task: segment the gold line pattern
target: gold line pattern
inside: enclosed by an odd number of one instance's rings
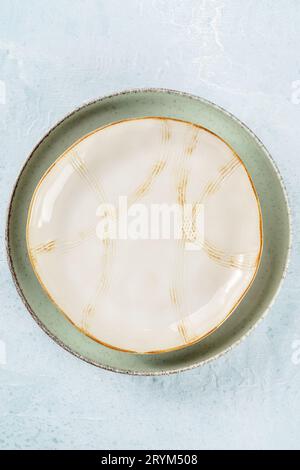
[[[177,246],[178,248],[176,260],[175,259],[174,279],[170,289],[170,295],[171,301],[175,308],[176,315],[180,320],[178,324],[178,330],[186,345],[189,341],[186,326],[187,318],[184,318],[184,314],[186,310],[186,303],[184,291],[184,268],[185,248],[186,236],[183,224],[182,231],[182,239],[178,241]],[[177,157],[176,182],[177,201],[180,206],[182,206],[182,212],[187,200],[188,171],[185,166],[187,159],[191,156],[197,145],[199,137],[199,130],[194,128],[192,130],[192,136],[190,136],[190,127],[187,131],[188,144],[183,146],[183,147],[179,152]],[[183,214],[182,220],[184,225],[184,212]]]
[[[208,256],[217,263],[225,267],[231,267],[246,270],[251,270],[256,268],[258,256],[254,253],[231,253],[220,250],[211,244],[209,241],[205,240],[201,242],[195,238],[195,230],[192,230],[192,236],[189,237],[187,227],[186,220],[185,222],[184,231],[188,241],[195,244],[204,249]],[[207,184],[198,202],[194,204],[193,213],[193,219],[191,223],[191,228],[195,226],[195,222],[200,205],[204,203],[206,198],[210,195],[215,193],[221,186],[233,173],[241,164],[235,155],[229,162],[220,169],[216,178]],[[241,257],[246,258],[244,261],[239,260]]]
[[[102,203],[105,202],[105,194],[101,184],[96,179],[90,172],[87,167],[85,163],[79,156],[75,150],[73,149],[70,155],[70,161],[73,168],[82,178],[88,185],[94,193],[95,193]]]
[[[164,160],[161,160],[155,163],[150,174],[142,184],[138,186],[138,187],[129,198],[128,205],[129,207],[143,197],[151,188],[155,179],[165,168],[167,161],[168,153]],[[103,274],[100,278],[98,286],[95,294],[89,303],[85,308],[83,312],[83,317],[82,326],[85,332],[88,330],[88,317],[93,314],[95,309],[95,304],[100,294],[103,294],[108,287],[108,278]],[[79,171],[80,175],[88,182],[89,186],[98,193],[103,200],[104,198],[104,192],[97,182],[91,176],[80,158],[76,154],[76,160],[72,159],[72,164],[76,171]],[[104,272],[106,272],[109,266],[109,261],[114,253],[114,242],[110,240],[103,240],[106,245],[106,254],[104,266]],[[164,120],[162,126],[162,141],[166,144],[170,140],[171,134],[168,122]]]
[[[96,235],[95,228],[91,228],[80,234],[78,238],[69,241],[57,240],[53,240],[43,244],[41,244],[36,247],[30,249],[31,253],[34,254],[49,253],[55,250],[61,250],[64,252],[69,250],[80,245],[84,241],[89,239]]]
[[[241,164],[239,160],[234,156],[227,164],[220,169],[218,174],[216,178],[212,181],[207,184],[200,198],[199,203],[201,203],[210,195],[214,193],[219,189],[226,179],[228,179],[233,173]]]
[[[254,253],[227,253],[218,249],[206,240],[201,242],[196,238],[195,227],[196,219],[200,205],[203,203],[208,196],[218,191],[221,186],[233,173],[241,164],[238,158],[234,156],[231,160],[219,170],[218,174],[215,179],[211,181],[206,185],[198,203],[194,204],[191,221],[187,220],[185,214],[183,214],[183,221],[182,240],[179,241],[179,250],[183,255],[178,257],[175,271],[177,278],[170,290],[170,294],[171,302],[175,305],[176,311],[182,320],[178,327],[178,329],[185,342],[189,342],[184,321],[189,319],[183,320],[184,298],[184,291],[180,296],[178,285],[181,285],[183,290],[184,264],[184,258],[185,242],[191,242],[197,244],[206,252],[209,257],[217,263],[227,268],[235,268],[249,270],[255,269],[257,262],[257,255]],[[179,154],[180,167],[177,173],[178,182],[176,187],[177,191],[177,201],[182,207],[187,201],[188,170],[184,167],[184,162],[188,156],[192,155],[198,143],[199,135],[199,131],[198,132],[194,132],[190,143],[186,148],[184,153]],[[178,282],[181,271],[182,283]]]
[[[179,180],[177,186],[177,200],[179,205],[184,206],[186,203],[186,195],[188,179],[188,171],[185,169],[183,167],[180,173]]]
[[[193,130],[193,132],[191,140],[186,149],[186,152],[188,156],[192,155],[192,154],[195,150],[198,144],[200,133],[199,128],[194,127]]]
[[[171,133],[170,126],[168,120],[163,120],[162,123],[162,143],[165,144],[171,139]]]
[[[189,342],[188,334],[187,333],[185,324],[183,320],[181,320],[178,326],[178,330],[182,337],[183,337],[185,344],[188,344]]]
[[[88,332],[89,328],[89,318],[95,313],[96,309],[96,302],[98,301],[99,297],[107,293],[111,279],[111,271],[109,274],[109,268],[111,268],[112,263],[112,259],[115,253],[115,243],[111,240],[107,239],[103,241],[105,249],[103,265],[103,269],[98,282],[95,293],[92,296],[86,307],[83,309],[82,316],[82,328],[84,332]]]
[[[225,267],[230,268],[236,268],[242,270],[252,270],[256,268],[259,255],[254,252],[242,253],[232,253],[226,252],[219,250],[206,240],[204,240],[203,243],[196,241],[192,241],[197,245],[204,250],[211,259],[217,263]],[[243,260],[239,259],[242,258]]]
[[[95,293],[90,300],[87,306],[83,310],[82,329],[87,332],[88,326],[88,317],[93,314],[95,310],[95,304],[101,294],[108,290],[109,282],[109,276],[108,272],[112,264],[112,260],[115,249],[115,240],[103,240],[105,250],[104,255],[104,260],[102,273],[100,275],[98,285]],[[102,204],[107,200],[105,193],[99,181],[89,171],[84,161],[80,158],[74,148],[69,158],[74,169],[82,178],[96,195]],[[82,241],[79,239],[74,242],[65,242],[65,246],[68,248],[72,248],[78,245]]]
[[[31,253],[35,254],[39,254],[45,252],[50,252],[54,250],[57,246],[57,241],[55,240],[53,240],[46,243],[42,244],[41,244],[34,248],[31,248]]]
[[[178,320],[178,324],[177,328],[185,343],[187,343],[188,339],[185,324],[184,315],[185,309],[184,286],[184,245],[182,241],[180,241],[181,246],[179,246],[178,252],[177,256],[175,260],[174,275],[173,281],[169,290],[170,299],[173,306],[175,310],[176,318]]]
[[[150,173],[146,178],[143,183],[138,186],[128,198],[128,204],[129,206],[135,203],[143,197],[152,187],[155,180],[162,172],[166,168],[169,157],[169,150],[168,143],[171,137],[171,133],[170,126],[167,120],[162,120],[162,125],[161,129],[163,149],[164,154],[161,160],[155,163]]]
[[[134,192],[130,197],[129,195],[129,203],[128,201],[129,206],[135,203],[145,195],[151,188],[155,179],[164,169],[166,165],[166,161],[160,161],[156,163],[155,163],[152,169],[150,174],[145,180]]]

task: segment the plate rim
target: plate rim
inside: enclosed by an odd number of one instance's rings
[[[280,291],[287,273],[291,257],[291,251],[293,235],[291,208],[289,201],[288,193],[284,182],[276,163],[270,153],[262,142],[252,130],[242,121],[230,112],[218,105],[202,97],[189,93],[167,88],[161,88],[152,87],[148,88],[137,88],[127,89],[107,95],[104,95],[92,100],[85,101],[82,105],[78,106],[55,123],[40,139],[31,151],[21,167],[19,171],[11,192],[8,203],[5,227],[5,241],[7,261],[12,278],[17,291],[23,303],[30,314],[42,330],[61,347],[82,360],[99,368],[106,370],[128,375],[147,376],[152,376],[169,375],[193,369],[209,363],[221,357],[240,344],[243,340],[247,338],[267,315],[275,302]],[[287,210],[288,221],[289,241],[287,249],[285,262],[280,281],[270,302],[265,310],[257,321],[250,327],[248,331],[226,348],[218,353],[207,359],[201,360],[190,365],[165,371],[149,371],[145,370],[139,371],[128,370],[101,364],[75,351],[49,330],[39,318],[29,304],[17,278],[13,262],[13,257],[10,245],[10,222],[13,205],[17,188],[25,169],[39,147],[49,136],[55,130],[68,119],[77,113],[94,104],[122,95],[138,94],[139,93],[162,93],[181,96],[206,104],[221,112],[229,117],[246,131],[255,141],[264,153],[274,169],[282,190]]]

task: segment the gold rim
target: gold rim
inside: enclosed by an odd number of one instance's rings
[[[45,172],[40,179],[33,193],[29,206],[26,225],[26,243],[29,259],[34,272],[41,286],[50,300],[69,322],[80,332],[94,341],[101,345],[117,351],[122,352],[139,355],[150,355],[161,354],[181,350],[196,344],[216,331],[231,315],[242,301],[253,284],[259,268],[261,260],[263,248],[263,232],[262,213],[258,195],[255,186],[249,173],[245,165],[240,157],[230,144],[229,144],[221,137],[212,131],[198,124],[180,119],[160,116],[144,116],[146,117],[129,118],[117,121],[100,127],[83,136],[69,147],[58,157],[54,161]],[[48,174],[74,147],[91,136],[105,129],[125,122],[145,120],[168,120],[183,123],[205,131],[217,138],[227,146],[238,160],[245,171],[252,188],[257,204],[259,219],[260,247],[257,257],[256,267],[250,282],[239,298],[223,320],[216,325],[213,329],[185,344],[171,348],[160,350],[141,352],[133,350],[127,350],[104,342],[95,337],[81,328],[72,321],[61,307],[56,302],[52,297],[39,275],[35,266],[35,262],[29,246],[29,238],[28,234],[32,213],[32,209],[36,195],[41,185]]]

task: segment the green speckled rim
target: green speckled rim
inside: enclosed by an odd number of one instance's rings
[[[291,237],[290,212],[285,189],[280,175],[271,157],[261,142],[243,123],[221,108],[203,99],[181,92],[162,89],[137,89],[114,94],[86,104],[69,114],[46,134],[32,152],[22,169],[14,187],[8,211],[6,234],[7,251],[9,266],[17,289],[26,307],[40,327],[63,348],[85,361],[107,370],[136,375],[164,375],[186,370],[202,365],[222,355],[245,338],[265,315],[271,306],[279,290],[287,268],[290,253]],[[26,222],[29,204],[34,190],[43,173],[63,151],[82,136],[104,125],[125,119],[149,116],[159,116],[185,120],[205,127],[218,135],[231,145],[243,161],[254,182],[261,204],[264,232],[264,248],[261,262],[255,281],[236,311],[217,331],[200,342],[185,349],[160,355],[135,355],[113,350],[95,342],[76,329],[67,321],[50,301],[38,282],[30,265],[26,248]]]

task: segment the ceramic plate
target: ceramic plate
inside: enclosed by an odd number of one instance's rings
[[[286,269],[290,242],[289,212],[281,179],[268,153],[255,136],[240,122],[220,108],[197,97],[166,90],[137,90],[107,97],[80,108],[64,119],[44,137],[28,159],[15,186],[9,210],[7,229],[7,243],[10,266],[19,292],[32,315],[44,330],[63,347],[86,361],[110,370],[135,374],[163,374],[191,368],[220,355],[247,334],[268,309],[278,290]],[[175,240],[129,239],[119,240],[102,235],[103,219],[110,222],[119,220],[118,203],[121,196],[126,196],[130,208],[139,205],[148,208],[165,202],[183,207],[185,203],[201,208],[203,228],[195,237],[193,209],[184,220],[184,236]],[[180,349],[162,354],[132,354],[113,349],[100,342],[116,348],[144,353]],[[260,200],[264,236],[264,248],[258,268],[261,251],[261,221],[257,195]],[[27,238],[33,269],[30,262],[26,242],[26,222],[30,211]],[[233,315],[223,322],[238,304]],[[201,338],[200,342],[182,349]]]
[[[43,176],[32,199],[28,217],[27,242],[30,260],[40,282],[49,296],[73,324],[90,337],[101,343],[123,351],[143,353],[163,352],[178,349],[196,342],[217,328],[235,308],[249,287],[257,271],[262,245],[262,231],[259,204],[252,182],[242,162],[228,145],[206,129],[185,122],[159,118],[144,118],[125,121],[96,130],[68,149]]]

